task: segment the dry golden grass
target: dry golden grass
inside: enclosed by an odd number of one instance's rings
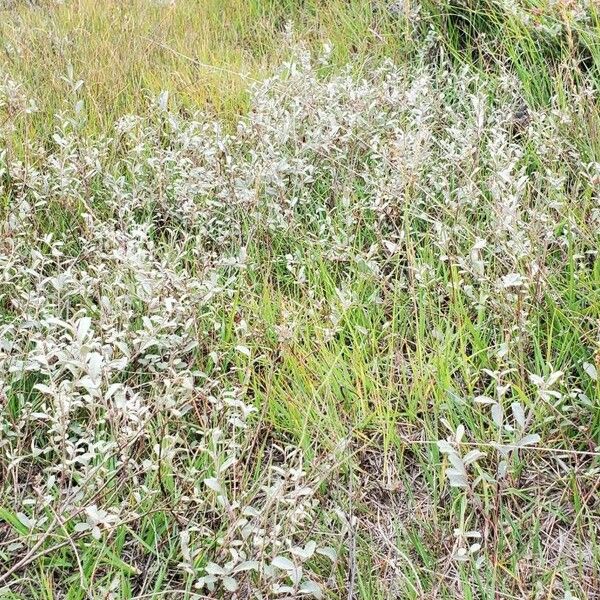
[[[215,111],[223,115],[237,114],[244,109],[247,84],[245,77],[259,77],[281,63],[289,52],[288,24],[292,24],[295,38],[316,47],[328,40],[334,44],[337,61],[344,62],[350,53],[362,57],[393,53],[399,48],[397,32],[392,32],[393,23],[384,11],[372,11],[370,2],[363,0],[348,2],[309,2],[242,0],[162,3],[145,0],[80,0],[66,3],[44,2],[34,8],[25,4],[4,11],[0,20],[0,38],[5,50],[0,59],[0,68],[28,87],[35,95],[42,112],[33,122],[39,128],[51,127],[54,114],[63,108],[70,89],[68,73],[72,72],[74,79],[83,81],[82,93],[92,130],[103,130],[119,116],[127,112],[140,112],[147,106],[149,96],[167,89],[184,106]]]

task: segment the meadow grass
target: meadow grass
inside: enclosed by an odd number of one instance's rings
[[[37,90],[41,111],[34,125],[44,131],[53,128],[53,114],[63,108],[63,99],[72,91],[67,75],[70,68],[85,83],[82,90],[88,112],[88,123],[92,131],[101,130],[126,113],[137,113],[146,110],[149,96],[166,89],[171,91],[177,103],[193,110],[206,109],[224,116],[238,116],[246,107],[248,79],[265,76],[288,57],[290,49],[282,35],[288,24],[293,23],[296,36],[316,47],[327,41],[332,43],[337,64],[345,64],[351,56],[358,55],[357,68],[366,60],[382,56],[397,57],[404,44],[400,26],[392,23],[384,10],[374,14],[370,2],[293,2],[257,1],[158,3],[144,1],[100,2],[83,0],[77,2],[40,4],[33,7],[21,2],[3,14],[2,37],[11,50],[6,53],[6,67],[25,85]]]
[[[2,12],[2,218],[0,302],[0,474],[0,597],[13,598],[450,598],[599,598],[600,304],[598,106],[598,14],[593,2],[423,2],[218,0],[172,2],[63,2],[15,3]]]

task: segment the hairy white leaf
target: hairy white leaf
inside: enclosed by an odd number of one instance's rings
[[[328,558],[332,562],[337,562],[337,551],[333,547],[327,546],[323,546],[316,549],[316,553],[324,556]]]
[[[539,435],[537,434],[531,434],[525,436],[519,440],[516,444],[516,446],[521,447],[537,444],[540,440],[541,439]]]
[[[221,485],[217,478],[207,478],[205,480],[204,478],[204,483],[207,487],[213,491],[218,494],[222,494],[223,490]]]
[[[463,461],[464,465],[468,465],[486,456],[485,453],[482,452],[477,449],[474,449],[466,454],[463,458]]]
[[[289,559],[281,555],[274,558],[272,562],[272,565],[280,569],[288,571],[294,570],[296,568],[294,563]]]
[[[585,372],[593,381],[597,381],[598,377],[597,370],[594,364],[586,362],[583,363],[583,368]]]
[[[498,428],[502,428],[504,419],[504,413],[502,407],[499,403],[495,403],[491,405],[491,411],[492,419],[494,423]]]
[[[222,580],[224,586],[226,590],[230,592],[234,592],[237,591],[238,587],[238,582],[233,577],[229,576],[224,576]]]
[[[464,472],[453,469],[448,469],[446,472],[451,487],[458,487],[463,488],[468,487],[468,480],[466,475]]]
[[[456,450],[454,446],[448,442],[444,440],[439,440],[437,443],[438,447],[440,451],[441,452],[445,454],[452,454],[456,453]]]
[[[511,405],[513,416],[516,422],[521,429],[525,429],[525,413],[522,404],[519,402],[513,402]]]
[[[321,588],[316,582],[309,580],[305,580],[300,586],[299,590],[301,594],[309,594],[318,599],[319,600],[323,597],[323,593]]]

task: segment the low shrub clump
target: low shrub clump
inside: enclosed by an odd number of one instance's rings
[[[329,68],[329,47],[315,57],[302,47],[272,77],[249,84],[249,111],[232,128],[208,113],[186,114],[171,109],[172,99],[163,91],[143,114],[123,116],[106,135],[89,135],[78,82],[72,81],[70,107],[58,116],[51,140],[24,139],[22,153],[2,152],[0,195],[6,199],[0,224],[0,581],[9,597],[33,597],[35,576],[43,579],[47,597],[351,597],[568,597],[593,598],[598,588],[598,376],[600,165],[589,132],[597,126],[593,82],[585,79],[541,108],[528,105],[525,90],[509,71],[493,76],[451,63],[432,32],[412,66],[384,61],[364,75]],[[4,79],[0,104],[26,115],[37,107],[15,80]]]

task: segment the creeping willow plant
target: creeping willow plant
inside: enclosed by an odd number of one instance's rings
[[[312,346],[345,360],[343,351],[374,340],[369,356],[387,373],[388,348],[394,351],[387,382],[414,382],[416,366],[402,359],[415,341],[398,342],[399,320],[429,318],[418,308],[423,296],[440,299],[434,313],[459,298],[473,328],[489,332],[486,350],[496,371],[477,370],[478,356],[469,357],[467,381],[476,403],[455,403],[472,421],[466,428],[447,410],[452,438],[439,441],[440,461],[432,438],[425,471],[437,473],[441,464],[452,491],[440,483],[435,496],[458,494],[465,508],[459,523],[448,520],[451,562],[484,564],[490,533],[483,528],[481,501],[508,479],[516,486],[519,457],[545,441],[541,432],[567,400],[560,372],[533,373],[524,391],[511,380],[531,347],[532,311],[543,296],[559,302],[554,284],[568,255],[573,270],[584,272],[594,254],[600,215],[597,192],[600,168],[561,132],[578,126],[592,89],[533,112],[522,137],[511,135],[512,117],[523,95],[511,76],[492,82],[466,68],[458,71],[441,57],[434,64],[427,58],[435,48],[433,38],[420,63],[402,69],[387,61],[360,78],[350,68],[325,77],[326,57],[315,62],[303,48],[271,78],[252,86],[249,112],[231,129],[205,113],[182,117],[164,92],[144,115],[124,115],[105,138],[84,135],[85,110],[73,81],[73,109],[57,115],[52,144],[27,142],[23,160],[6,151],[0,154],[0,193],[11,200],[0,224],[0,458],[4,501],[17,518],[1,552],[8,565],[30,565],[36,552],[59,543],[75,564],[93,545],[118,544],[129,561],[163,566],[172,585],[186,585],[196,593],[294,597],[339,594],[337,569],[353,572],[357,537],[366,533],[350,502],[355,492],[338,491],[356,457],[329,439],[306,441],[310,412],[328,408],[321,388],[298,410],[299,438],[270,426],[272,394],[288,390],[285,383],[272,384],[266,365],[286,369],[308,319]],[[17,84],[6,80],[0,92],[0,105],[35,109]],[[256,308],[265,305],[270,285],[281,295],[282,317],[274,324]],[[569,202],[572,173],[578,173],[585,215],[577,219]],[[365,389],[348,400],[357,412],[381,401]],[[587,406],[583,391],[568,397],[571,419]],[[333,294],[323,294],[322,270],[330,272]],[[595,382],[596,368],[588,358],[582,369]],[[395,313],[399,297],[415,312]],[[382,315],[380,325],[363,318],[370,310]],[[353,316],[360,324],[354,339],[347,333]],[[430,342],[443,344],[445,334],[434,329]],[[437,381],[433,371],[422,378]]]

